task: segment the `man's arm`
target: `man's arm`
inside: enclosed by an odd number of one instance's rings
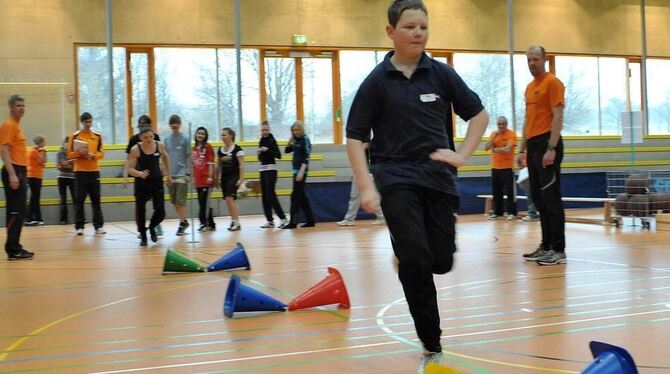
[[[543,166],[548,166],[553,164],[555,160],[556,154],[555,148],[557,145],[560,137],[560,133],[562,129],[563,119],[563,105],[552,108],[553,117],[551,125],[551,129],[550,138],[547,145],[547,149],[543,156]]]
[[[0,149],[0,154],[5,167],[8,173],[10,185],[11,188],[15,190],[18,189],[20,184],[14,168],[13,167],[9,145],[3,144]]]
[[[157,141],[157,146],[161,155],[162,160],[166,170],[170,170],[170,161],[169,156],[167,152],[163,143],[159,141]],[[172,178],[170,174],[171,173],[166,173],[167,183],[170,184],[172,183]]]

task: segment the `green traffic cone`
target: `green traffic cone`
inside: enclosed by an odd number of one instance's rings
[[[188,258],[176,251],[169,249],[166,254],[164,265],[163,273],[170,272],[205,272],[205,267],[198,263]]]

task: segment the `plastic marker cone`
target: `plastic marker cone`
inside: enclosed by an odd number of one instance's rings
[[[286,304],[270,296],[264,294],[259,291],[241,283],[239,275],[233,274],[230,279],[224,302],[224,315],[232,319],[235,312],[248,312],[271,311],[285,311]]]
[[[226,270],[242,268],[249,270],[250,268],[250,264],[244,248],[242,244],[238,242],[236,247],[222,257],[210,264],[207,270],[211,272],[212,271]]]
[[[164,264],[163,273],[170,272],[204,272],[205,270],[204,266],[186,257],[178,252],[168,249],[166,255]]]
[[[596,341],[590,341],[590,349],[595,360],[581,373],[584,374],[637,374],[636,365],[632,357],[625,349],[605,343]]]
[[[425,374],[461,374],[461,372],[449,368],[438,364],[434,362],[430,362],[425,368],[424,371]]]
[[[309,308],[326,305],[337,304],[342,308],[350,308],[350,303],[346,287],[342,278],[338,270],[328,267],[329,275],[324,279],[309,289],[289,303],[288,308],[289,311]]]

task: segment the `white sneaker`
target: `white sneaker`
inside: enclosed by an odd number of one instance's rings
[[[344,219],[344,220],[337,222],[337,225],[342,226],[355,226],[355,222],[351,220]]]
[[[523,216],[522,221],[527,222],[539,221],[540,219],[540,217],[538,216],[532,216],[528,215],[524,217]]]
[[[379,219],[376,219],[370,224],[375,225],[385,225],[386,223],[385,219],[381,218],[377,218]]]
[[[260,226],[260,228],[274,228],[275,226],[273,222],[271,221],[267,221],[266,223]]]
[[[281,228],[282,227],[288,224],[289,222],[290,221],[286,218],[285,218],[281,220],[280,223],[277,227]]]
[[[84,235],[84,230],[83,228],[81,229],[76,229],[76,235],[80,236]]]
[[[516,220],[518,218],[514,215],[507,215],[507,220],[510,221]]]
[[[239,222],[237,221],[232,221],[230,227],[227,229],[230,231],[239,231],[241,228],[241,226]]]
[[[106,234],[106,230],[105,232],[104,228],[100,227],[96,229],[95,230],[95,234]]]

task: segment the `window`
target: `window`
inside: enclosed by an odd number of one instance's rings
[[[115,109],[115,123],[112,127],[109,92],[109,82],[107,52],[107,47],[78,47],[77,52],[79,111],[77,119],[82,112],[90,112],[94,117],[94,128],[102,133],[104,144],[125,143],[127,139],[126,115],[127,111],[126,102],[126,71],[125,48],[113,48],[114,105]]]
[[[290,128],[296,119],[296,91],[295,60],[291,58],[270,57],[272,58],[265,58],[266,111],[267,111],[267,118],[271,125],[274,136],[279,140],[284,139],[288,140],[291,134]]]
[[[304,121],[306,129],[306,133],[314,143],[333,143],[333,107],[332,84],[332,60],[329,58],[302,58],[303,78],[303,89]]]
[[[648,81],[647,87],[648,107],[649,116],[648,131],[649,134],[670,135],[670,77],[667,73],[670,69],[670,60],[649,59],[646,64]]]
[[[599,101],[600,121],[600,131],[599,135],[616,135],[621,134],[620,117],[620,113],[626,111],[626,60],[623,58],[598,58],[598,70],[599,80],[598,93],[600,97]]]
[[[156,105],[157,109],[157,127],[160,134],[165,135],[170,132],[168,121],[171,115],[176,114],[182,118],[182,132],[190,137],[197,127],[202,126],[207,127],[211,140],[218,140],[217,127],[217,89],[216,50],[207,48],[155,48]]]
[[[342,106],[342,117],[345,128],[352,103],[360,85],[363,81],[370,73],[376,65],[382,62],[386,52],[374,51],[340,51],[340,73]],[[346,138],[346,132],[342,135]]]
[[[477,93],[482,101],[489,115],[489,124],[487,133],[495,129],[497,116],[506,116],[511,123],[511,113],[509,59],[508,55],[496,54],[454,53],[454,68],[471,90]],[[467,129],[467,124],[456,115],[457,136],[465,136]]]

